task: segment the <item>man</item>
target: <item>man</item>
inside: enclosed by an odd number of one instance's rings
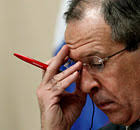
[[[58,54],[47,62],[49,66],[43,76],[42,82],[37,90],[37,94],[41,112],[41,122],[42,130],[69,130],[79,115],[85,103],[86,95],[89,94],[92,100],[109,118],[112,123],[102,129],[107,130],[115,130],[124,129],[130,126],[130,130],[134,126],[136,130],[140,130],[140,125],[139,121],[140,117],[140,80],[139,76],[140,72],[140,51],[139,47],[140,37],[140,0],[72,0],[68,11],[65,13],[66,17],[67,26],[65,34],[65,41],[67,44],[62,48]],[[77,63],[64,71],[59,73],[59,67],[66,62],[68,57]],[[74,93],[68,93],[64,91],[71,83],[76,81],[76,89]]]

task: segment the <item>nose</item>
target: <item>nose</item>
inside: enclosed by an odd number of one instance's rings
[[[89,70],[87,70],[84,68],[83,67],[81,74],[81,90],[86,93],[90,93],[91,92],[95,93],[99,90],[100,86],[100,84],[97,79],[96,75],[90,74],[91,73],[87,71]]]

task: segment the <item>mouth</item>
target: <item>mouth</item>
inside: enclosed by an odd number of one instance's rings
[[[99,109],[100,109],[104,112],[106,113],[106,114],[111,112],[111,113],[119,109],[118,108],[119,106],[117,101],[115,101],[117,100],[112,97],[107,95],[106,95],[102,93],[100,95],[98,94],[99,95],[95,94],[90,94],[90,96],[93,101]]]
[[[98,108],[102,110],[103,111],[107,111],[115,109],[115,102],[111,101],[106,101],[108,102],[101,102],[96,104]]]

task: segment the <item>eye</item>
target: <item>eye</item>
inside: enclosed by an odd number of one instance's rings
[[[102,68],[103,64],[101,63],[96,64],[98,63],[89,63],[89,66],[94,69],[95,68],[99,69]]]
[[[103,65],[103,61],[100,57],[94,56],[93,57],[89,59],[89,63],[88,63],[90,67],[90,68],[95,69],[99,69],[103,68],[104,64]]]

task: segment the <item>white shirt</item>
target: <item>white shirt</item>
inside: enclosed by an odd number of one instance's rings
[[[128,130],[128,127],[130,126],[126,126],[126,130]]]

